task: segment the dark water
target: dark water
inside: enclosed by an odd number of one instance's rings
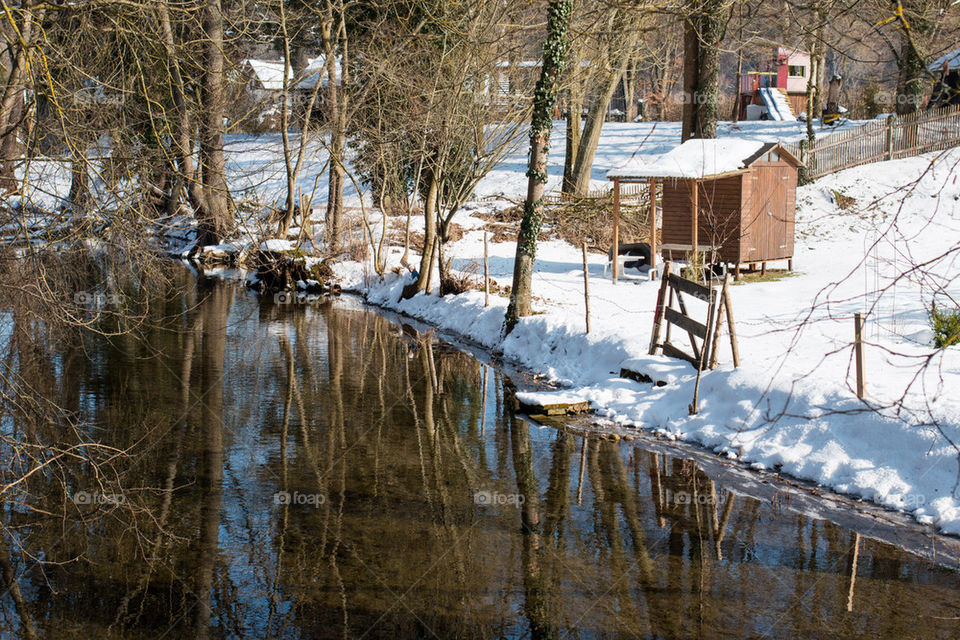
[[[159,326],[131,335],[61,345],[30,373],[37,385],[56,389],[64,407],[87,425],[89,439],[117,450],[57,460],[55,470],[30,477],[25,495],[3,509],[4,553],[20,593],[3,593],[0,637],[68,638],[957,638],[960,634],[960,574],[853,531],[726,488],[687,456],[536,426],[512,415],[512,384],[497,368],[349,302],[261,307],[241,289],[211,284],[153,310]],[[18,426],[5,423],[5,435],[16,434]]]

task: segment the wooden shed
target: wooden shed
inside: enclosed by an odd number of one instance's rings
[[[680,258],[692,253],[704,252],[705,263],[732,265],[739,277],[741,264],[764,265],[769,261],[788,260],[788,268],[792,269],[796,197],[800,161],[778,144],[734,139],[693,139],[661,156],[635,158],[624,166],[607,174],[614,183],[614,256],[619,253],[619,193],[623,183],[649,183],[654,212],[658,184],[662,189],[660,231],[655,223],[650,226],[651,264],[655,267],[658,255]],[[617,275],[618,260],[614,260],[614,279]]]

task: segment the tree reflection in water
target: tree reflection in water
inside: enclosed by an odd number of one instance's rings
[[[13,500],[5,496],[0,564],[4,583],[0,635],[27,637],[366,637],[488,638],[507,637],[955,637],[958,574],[855,532],[722,487],[693,462],[636,445],[535,426],[513,414],[513,385],[503,372],[413,329],[347,303],[264,305],[228,285],[206,283],[156,307],[156,323],[139,336],[58,341],[8,361],[87,427],[88,438],[118,453],[95,473],[84,455],[58,461],[59,473],[36,473]],[[14,416],[4,422],[5,436],[50,438],[52,426]],[[75,504],[70,493],[84,488],[122,494],[122,503]]]

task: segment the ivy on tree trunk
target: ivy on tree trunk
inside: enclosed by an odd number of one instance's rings
[[[547,178],[546,170],[553,111],[556,104],[560,77],[565,66],[569,45],[568,28],[572,11],[572,0],[551,0],[548,9],[547,35],[543,48],[543,63],[540,77],[535,89],[530,137],[530,155],[527,175],[528,179],[528,190],[524,206],[524,213],[518,237],[512,291],[506,315],[506,334],[513,330],[520,318],[531,314],[532,278],[536,253],[536,243],[543,221],[543,199]]]

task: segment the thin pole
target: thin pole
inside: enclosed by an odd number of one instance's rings
[[[489,306],[489,269],[488,246],[488,232],[484,230],[484,293],[485,299],[484,305],[485,307]]]
[[[615,285],[618,279],[619,247],[619,225],[620,203],[620,181],[615,179],[613,193],[613,239],[612,256],[613,260],[612,271],[612,280]]]
[[[587,255],[587,245],[585,241],[582,245],[583,267],[584,287],[585,309],[586,333],[590,334],[590,312],[589,289],[589,271]]]
[[[693,401],[689,406],[689,415],[697,415],[699,408],[699,392],[702,374],[704,368],[707,362],[707,354],[710,344],[710,338],[713,328],[715,300],[713,288],[711,286],[708,307],[707,322],[706,326],[707,330],[702,345],[699,362],[697,368],[697,376],[694,391]]]
[[[699,205],[699,192],[697,180],[692,180],[692,218],[691,222],[692,226],[692,237],[691,241],[692,249],[692,258],[696,263],[696,259],[698,252],[698,227]]]
[[[650,212],[650,246],[651,250],[650,265],[651,269],[656,269],[658,252],[657,223],[657,217],[656,194],[657,184],[656,180],[651,178],[649,182]]]
[[[857,397],[863,400],[865,396],[864,381],[864,363],[863,334],[864,322],[862,314],[858,312],[855,315],[855,350],[857,383]]]
[[[740,364],[740,360],[737,335],[735,326],[731,300],[729,294],[729,275],[728,273],[724,283],[723,297],[724,299],[724,308],[726,315],[729,336],[731,345],[734,367],[738,368]]]

